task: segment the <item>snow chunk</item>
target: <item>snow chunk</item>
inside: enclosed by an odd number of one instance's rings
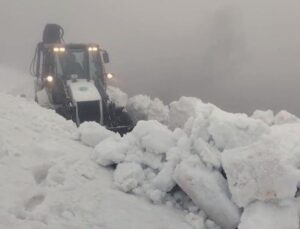
[[[106,91],[108,95],[110,100],[118,107],[126,107],[128,100],[128,95],[119,89],[119,88],[111,86],[108,86]]]
[[[202,138],[204,141],[209,142],[216,146],[217,149],[222,150],[250,144],[259,139],[261,135],[269,132],[269,127],[264,123],[262,121],[250,118],[245,114],[234,114],[223,111],[211,104],[205,104],[200,99],[188,97],[181,97],[179,101],[173,102],[170,105],[169,127],[172,129],[179,128],[183,128],[190,137],[192,141],[196,141],[198,138]]]
[[[166,162],[163,168],[153,180],[153,185],[158,189],[164,192],[168,192],[172,190],[176,184],[173,178],[173,174],[175,170],[176,165],[177,164],[173,162],[175,161]]]
[[[142,167],[138,164],[133,162],[128,162],[126,163],[119,163],[117,167],[114,174],[114,184],[123,191],[125,192],[129,192],[136,188],[139,184],[141,184],[145,177]]]
[[[178,165],[175,171],[174,176],[175,181],[192,200],[196,204],[213,220],[220,226],[225,229],[235,229],[239,222],[240,216],[239,210],[235,204],[231,202],[229,193],[226,181],[219,172],[207,169],[197,156],[191,156],[190,158],[185,160]]]
[[[283,110],[281,111],[275,116],[275,120],[274,121],[276,125],[279,125],[288,123],[292,123],[299,122],[299,118],[294,115],[284,110]]]
[[[104,166],[106,166],[119,163],[124,160],[125,156],[125,154],[131,146],[129,142],[123,141],[122,140],[120,136],[118,137],[112,137],[105,140],[99,143],[95,148],[92,154],[91,158],[98,164]]]
[[[136,95],[138,96],[131,97],[128,102],[127,107],[128,112],[130,115],[136,122],[140,120],[147,120],[148,116],[148,109],[150,105],[151,101],[150,97],[149,96],[141,95]]]
[[[191,118],[185,123],[184,128],[185,132],[189,135],[192,140],[197,140],[198,138],[202,138],[204,141],[209,142],[211,137],[210,133],[208,132],[208,128],[210,124],[209,121],[208,117],[205,117],[201,114],[195,118]]]
[[[201,214],[203,215],[199,214],[189,213],[185,218],[187,222],[193,226],[193,228],[197,229],[201,229],[205,228],[205,219],[206,219],[205,215]]]
[[[168,123],[169,115],[169,108],[163,104],[163,102],[157,98],[156,97],[153,101],[149,96],[141,95],[136,95],[138,96],[131,97],[129,100],[126,108],[128,112],[135,122],[137,122],[140,120],[156,120],[162,123],[166,124]]]
[[[251,202],[255,200],[263,200],[281,199],[294,197],[299,179],[297,168],[300,164],[300,148],[299,144],[300,140],[300,125],[295,125],[285,124],[287,125],[273,126],[271,134],[262,138],[259,142],[253,144],[246,147],[229,150],[225,151],[222,155],[222,163],[228,179],[229,186],[235,202],[240,206],[246,206]]]
[[[162,153],[166,153],[169,149],[175,145],[175,142],[172,136],[172,133],[168,128],[157,121],[153,120],[149,120],[151,121],[139,121],[134,129],[133,128],[132,134],[138,138],[142,147],[146,149],[146,151],[155,153],[159,154]]]
[[[269,127],[264,123],[262,121],[253,119],[244,114],[233,114],[222,111],[216,108],[212,113],[210,117],[210,125],[208,130],[212,137],[218,149],[222,150],[225,149],[229,149],[241,146],[245,146],[250,144],[256,141],[264,134],[269,133]]]
[[[199,156],[204,163],[205,163],[207,167],[212,168],[220,168],[221,166],[221,156],[220,152],[215,149],[205,142],[203,139],[199,138],[194,142],[194,147],[195,151]]]
[[[274,124],[274,112],[271,110],[267,110],[265,111],[261,110],[258,110],[254,111],[251,117],[255,119],[261,120],[262,121],[268,125],[270,126]]]
[[[189,118],[193,117],[195,118],[201,115],[205,118],[209,117],[209,116],[213,109],[215,109],[215,106],[210,104],[205,104],[199,99],[191,97],[181,97],[179,100],[171,103],[170,104],[169,126],[172,129],[179,128],[183,128],[185,124],[189,119]]]
[[[85,122],[81,124],[78,129],[79,133],[79,140],[83,142],[85,144],[89,146],[94,147],[100,142],[109,137],[116,136],[117,134],[113,132],[106,129],[106,128],[95,122]]]
[[[296,206],[292,201],[283,201],[281,202],[271,202],[267,203],[263,202],[257,202],[253,203],[247,207],[246,207],[244,212],[241,218],[241,223],[238,228],[241,229],[251,229],[255,228],[256,229],[299,229],[299,219]]]

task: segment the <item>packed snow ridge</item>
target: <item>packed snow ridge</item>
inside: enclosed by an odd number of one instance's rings
[[[74,124],[26,99],[2,93],[0,97],[0,190],[0,228],[62,228],[125,229],[130,228],[231,229],[298,229],[300,204],[298,184],[300,180],[300,123],[297,117],[283,110],[276,115],[271,111],[255,111],[251,117],[244,114],[234,114],[226,112],[211,104],[207,104],[196,98],[184,97],[166,106],[160,100],[141,95],[130,97],[117,88],[109,87],[108,91],[111,99],[119,106],[124,106],[136,122],[136,126],[133,131],[123,136],[118,135],[93,122],[85,122],[77,129]],[[19,90],[6,87],[6,92],[14,94]],[[18,74],[12,73],[18,79]]]
[[[300,178],[300,123],[297,117],[283,110],[276,115],[271,111],[255,111],[251,118],[244,114],[234,114],[223,111],[212,104],[207,104],[196,98],[183,97],[166,107],[158,98],[152,100],[147,96],[139,95],[128,99],[127,95],[116,89],[110,88],[112,99],[116,101],[120,100],[137,122],[136,126],[132,132],[122,137],[92,123],[84,123],[79,129],[82,135],[81,139],[85,144],[95,147],[91,158],[98,164],[104,166],[116,165],[113,179],[116,187],[125,192],[148,197],[153,203],[162,203],[183,210],[187,213],[186,220],[197,229],[213,228],[234,229],[268,229],[299,228],[299,215],[297,210]],[[99,143],[95,140],[98,134]]]

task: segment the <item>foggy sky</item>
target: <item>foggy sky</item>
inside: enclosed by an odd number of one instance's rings
[[[167,103],[183,95],[198,97],[204,101],[213,103],[227,111],[252,113],[256,109],[271,109],[275,111],[285,109],[300,116],[299,98],[300,94],[300,2],[296,0],[167,0],[56,0],[49,1],[33,0],[28,1],[12,0],[0,0],[0,62],[13,66],[27,72],[36,44],[41,38],[44,25],[49,22],[61,24],[65,29],[65,41],[70,42],[96,42],[109,51],[112,63],[107,68],[117,76],[117,85],[131,95],[146,94],[160,98]]]

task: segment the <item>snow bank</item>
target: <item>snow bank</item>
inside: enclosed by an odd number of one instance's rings
[[[274,201],[294,197],[299,181],[297,171],[300,162],[297,144],[300,134],[298,124],[286,124],[276,125],[275,116],[273,121],[269,112],[255,112],[252,118],[244,114],[234,114],[223,111],[213,105],[203,103],[200,99],[184,97],[177,101],[170,104],[169,127],[157,121],[139,121],[133,131],[122,137],[108,137],[97,145],[92,156],[95,162],[103,166],[117,164],[114,176],[114,185],[123,191],[145,196],[155,203],[164,203],[170,206],[177,207],[187,212],[187,217],[196,228],[209,228],[209,220],[213,221],[222,228],[236,229],[240,221],[240,207],[245,209],[254,201]],[[146,107],[150,100],[146,97],[140,97],[145,101]],[[244,219],[249,216],[245,214]]]
[[[299,118],[294,115],[284,110],[283,110],[281,111],[276,115],[274,119],[274,123],[277,125],[289,123],[294,123],[299,122]]]
[[[213,105],[204,103],[200,100],[196,98],[182,97],[179,100],[170,104],[170,118],[169,127],[172,129],[180,127],[185,129],[186,132],[190,134],[192,139],[201,138],[207,142],[211,141],[220,151],[227,149],[248,145],[257,140],[264,134],[269,133],[269,127],[264,122],[249,117],[245,114],[234,114],[223,111]]]
[[[107,89],[107,93],[111,101],[118,107],[126,107],[128,100],[128,95],[122,91],[118,88],[112,86],[108,86]]]
[[[164,202],[176,206],[178,202],[173,194],[173,190],[177,184],[193,200],[194,204],[189,204],[189,197],[185,201],[183,196],[179,198],[181,208],[188,209],[200,209],[204,211],[208,217],[216,222],[223,228],[234,228],[238,225],[239,219],[239,209],[231,200],[226,181],[218,170],[220,167],[220,153],[215,145],[211,145],[195,134],[192,139],[184,130],[177,129],[172,131],[162,124],[156,121],[140,121],[131,133],[127,134],[122,138],[108,138],[98,144],[92,156],[97,163],[105,166],[114,164],[118,164],[114,174],[114,184],[121,190],[134,193],[145,196],[155,203],[160,203]],[[202,218],[203,222],[207,222],[208,218]],[[195,162],[189,161],[192,157]],[[189,183],[192,178],[193,182]]]
[[[254,111],[251,117],[255,119],[256,119],[260,120],[264,122],[268,125],[270,126],[274,124],[274,112],[271,110],[267,110],[265,111],[261,110],[257,110],[255,111]]]
[[[138,187],[138,185],[142,184],[142,183],[145,178],[145,176],[142,168],[140,164],[132,162],[128,162],[130,163],[121,163],[117,166],[115,174],[114,172],[114,177],[115,185],[123,191],[126,192],[132,191],[134,189]]]
[[[127,107],[126,108],[130,115],[133,119],[136,122],[140,120],[156,120],[162,123],[166,124],[168,123],[169,115],[169,111],[168,107],[164,105],[162,101],[157,98],[156,97],[153,101],[149,96],[141,95],[136,95],[138,96],[131,97],[128,101]]]
[[[115,185],[124,191],[137,193],[148,197],[155,202],[160,202],[164,199],[166,192],[170,191],[175,185],[172,175],[176,165],[167,155],[170,149],[176,145],[176,140],[172,132],[167,127],[156,121],[152,120],[153,121],[140,121],[131,133],[127,134],[122,138],[108,138],[97,145],[92,156],[98,164],[108,166],[106,165],[118,164],[115,171],[114,180]]]
[[[263,135],[269,133],[269,128],[266,124],[261,121],[250,118],[244,114],[233,114],[222,111],[216,108],[212,113],[209,119],[210,124],[208,128],[208,132],[210,133],[213,140],[218,149],[222,150],[234,148],[248,145],[256,141]]]
[[[294,115],[284,110],[278,112],[275,116],[273,111],[269,110],[264,111],[260,110],[256,110],[252,115],[252,118],[260,120],[264,122],[268,125],[270,126],[273,125],[279,125],[289,123],[294,123],[299,122],[299,118]]]
[[[209,104],[205,104],[199,99],[191,97],[181,97],[179,100],[174,102],[170,103],[170,108],[169,127],[172,129],[179,128],[183,128],[185,124],[190,118],[194,118],[200,116],[200,115],[205,119],[209,116],[212,111],[216,108],[214,105]]]
[[[271,129],[271,134],[263,137],[260,141],[246,147],[225,151],[222,156],[222,160],[223,166],[227,175],[229,186],[235,202],[240,206],[246,206],[255,200],[266,200],[290,198],[294,197],[297,190],[297,185],[300,180],[298,168],[299,164],[300,146],[299,147],[300,137],[300,124],[284,124],[286,125],[274,126]]]
[[[85,122],[81,124],[78,129],[78,139],[88,146],[94,147],[100,142],[109,137],[115,136],[118,135],[113,132],[106,129],[106,128],[95,122]]]
[[[271,202],[257,202],[253,203],[246,208],[241,219],[241,223],[238,228],[241,229],[254,229],[252,228],[261,229],[299,229],[299,218],[296,206],[290,199],[289,201]]]
[[[210,219],[214,220],[221,228],[226,229],[235,229],[239,223],[240,215],[238,207],[231,202],[229,193],[226,181],[221,174],[217,171],[211,171],[207,168],[204,165],[197,157],[191,157],[182,162],[178,165],[175,171],[174,176],[176,182],[183,190],[183,191],[189,195],[193,201],[195,203],[202,209],[203,209]]]
[[[30,229],[55,228],[59,229],[72,228],[91,228],[95,229],[104,228],[142,228],[146,229],[159,228],[174,229],[172,228],[191,229],[189,225],[185,223],[183,214],[169,207],[152,205],[143,199],[127,195],[112,188],[111,172],[100,167],[90,159],[93,149],[82,144],[78,139],[76,126],[72,121],[67,121],[53,111],[44,109],[33,103],[22,98],[1,94],[0,99],[0,212],[0,228],[26,228]],[[121,137],[117,135],[111,135],[94,123],[86,123],[80,129],[80,140],[93,147],[95,142],[105,138],[116,139]]]
[[[191,227],[182,221],[182,216],[177,210],[186,213],[186,220],[196,229],[238,229],[294,228],[298,227],[298,216],[299,199],[294,200],[299,182],[300,152],[300,126],[298,118],[283,110],[275,115],[270,111],[255,111],[251,118],[244,114],[234,114],[223,111],[211,104],[207,104],[196,98],[183,97],[166,107],[159,99],[152,100],[147,96],[138,95],[127,100],[128,96],[115,88],[109,88],[109,97],[119,106],[125,106],[138,123],[133,131],[122,137],[93,122],[84,123],[77,129],[74,123],[23,99],[3,94],[0,98],[0,181],[0,227],[9,228],[41,228],[176,228],[187,229]],[[133,195],[125,195],[123,192],[146,197],[156,204],[164,204],[169,207],[151,205]],[[107,166],[116,165],[113,175],[97,165]]]

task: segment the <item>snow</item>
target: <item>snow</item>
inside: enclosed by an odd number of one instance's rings
[[[170,104],[169,127],[172,129],[179,128],[183,128],[188,119],[197,117],[201,115],[204,119],[208,117],[212,111],[216,108],[214,105],[208,104],[204,104],[200,99],[191,97],[182,97],[177,101],[175,101],[171,103]]]
[[[241,224],[239,225],[239,229],[254,229],[252,228],[261,229],[299,229],[299,217],[297,211],[296,205],[294,204],[292,200],[284,200],[286,201],[274,202],[257,202],[253,203],[246,208],[241,219]]]
[[[176,182],[183,190],[186,193],[190,196],[194,203],[195,203],[207,214],[209,218],[216,222],[221,228],[228,229],[235,229],[239,223],[240,213],[238,207],[230,200],[230,196],[226,182],[226,181],[218,171],[211,171],[205,167],[203,163],[196,157],[190,157],[179,164],[176,169],[174,174],[174,178]]]
[[[288,123],[292,123],[299,122],[299,118],[294,115],[284,110],[283,110],[279,112],[277,112],[279,113],[275,116],[274,121],[276,125],[278,125]]]
[[[136,122],[140,120],[156,120],[162,123],[167,124],[169,119],[169,108],[163,104],[163,102],[157,98],[156,99],[155,97],[153,101],[149,96],[142,95],[139,95],[129,98],[128,103],[126,108],[130,115],[133,119]]]
[[[221,151],[225,149],[233,148],[247,145],[259,139],[261,135],[269,132],[269,127],[264,122],[249,117],[245,114],[234,114],[223,111],[211,104],[204,103],[199,99],[191,97],[181,97],[179,100],[170,104],[170,119],[169,126],[171,129],[180,128],[184,128],[187,133],[191,134],[193,139],[200,137],[207,141],[212,140],[217,148]]]
[[[263,137],[261,140],[246,147],[238,148],[231,150],[225,151],[222,156],[222,160],[223,166],[227,175],[229,186],[235,202],[240,206],[246,206],[255,200],[267,200],[291,198],[294,197],[297,190],[297,185],[300,180],[298,169],[299,164],[300,146],[300,124],[284,124],[286,125],[274,126],[271,129],[271,134]]]
[[[244,114],[233,114],[222,111],[216,108],[212,113],[210,117],[210,124],[208,128],[208,132],[209,132],[218,149],[222,150],[227,149],[235,148],[241,146],[245,146],[250,144],[256,141],[264,134],[269,133],[269,128],[266,124],[261,121],[250,118]]]
[[[142,183],[142,182],[145,178],[145,176],[142,168],[141,165],[133,162],[128,162],[130,163],[121,163],[117,165],[116,171],[114,174],[114,184],[123,191],[125,192],[129,192],[138,187],[138,185]]]
[[[107,89],[107,93],[111,101],[118,107],[126,107],[128,100],[128,95],[122,91],[118,88],[112,86],[108,86]]]
[[[300,164],[297,142],[300,142],[297,124],[276,123],[271,111],[256,111],[254,116],[249,117],[245,114],[234,114],[223,111],[213,105],[204,103],[196,98],[182,97],[178,101],[170,103],[169,126],[154,120],[145,120],[139,121],[133,131],[121,138],[107,138],[98,144],[93,154],[96,162],[101,165],[117,165],[114,174],[114,184],[121,190],[146,197],[156,204],[164,204],[181,209],[187,213],[186,220],[195,228],[216,228],[235,229],[240,223],[241,210],[246,209],[254,201],[276,201],[294,197],[299,183],[297,168]],[[150,97],[140,96],[138,100],[146,100],[145,104],[141,102],[135,104],[148,106],[150,102]],[[149,110],[142,109],[146,118]],[[290,120],[290,115],[285,115],[286,120]],[[244,219],[248,218],[247,214],[243,214]]]
[[[121,228],[186,228],[192,228],[185,222],[183,214],[166,206],[156,206],[139,197],[127,195],[113,188],[110,171],[100,167],[90,159],[93,149],[76,140],[77,127],[71,121],[67,121],[50,110],[43,109],[37,105],[22,98],[1,94],[0,99],[0,156],[0,228],[56,228],[60,229],[71,228]],[[92,130],[89,134],[94,133],[98,136],[99,132],[95,131],[96,127],[92,124],[87,126]]]
[[[112,165],[118,163],[120,163],[125,157],[125,153],[130,147],[130,145],[125,142],[123,143],[125,144],[119,143],[121,138],[115,137],[117,138],[112,137],[105,140],[99,143],[95,148],[91,156],[92,159],[98,164],[104,166]]]
[[[154,120],[150,120],[152,121],[142,121],[138,122],[136,126],[132,132],[132,134],[140,140],[141,147],[145,148],[148,152],[152,152],[157,154],[164,153],[175,144],[175,142],[172,136],[172,132],[165,126],[158,122]]]
[[[299,196],[300,172],[300,124],[297,117],[285,111],[281,111],[275,115],[271,110],[264,111],[256,110],[250,118],[245,114],[234,114],[224,111],[213,105],[191,97],[182,97],[167,106],[158,99],[142,95],[138,95],[130,98],[118,88],[108,87],[109,98],[118,106],[125,107],[137,123],[133,131],[123,136],[112,132],[93,122],[82,123],[78,129],[75,124],[60,117],[54,111],[41,108],[30,100],[18,96],[23,89],[29,95],[27,85],[31,81],[24,77],[23,85],[15,84],[3,86],[0,90],[11,94],[0,93],[0,228],[114,228],[118,229],[131,228],[229,229],[240,229],[299,228],[300,205]],[[0,78],[11,73],[12,81],[19,79],[22,74],[4,67],[0,67]]]
[[[116,136],[118,135],[108,130],[104,127],[95,122],[85,122],[81,124],[78,129],[78,139],[88,146],[94,147],[100,142],[109,137]]]
[[[274,124],[274,112],[271,110],[267,110],[265,111],[261,110],[257,110],[255,111],[254,111],[251,117],[255,119],[256,119],[260,120],[264,122],[268,125],[270,126]]]

